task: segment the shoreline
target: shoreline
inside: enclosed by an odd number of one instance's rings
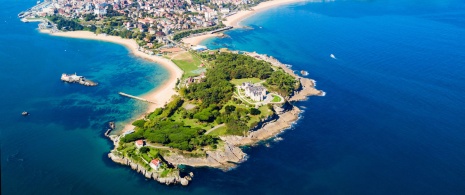
[[[138,116],[132,117],[137,120],[143,118],[147,113],[152,111],[158,108],[163,106],[171,100],[171,97],[178,93],[174,90],[177,80],[182,77],[183,71],[175,64],[171,60],[158,56],[150,55],[138,50],[139,46],[134,40],[130,39],[124,39],[120,37],[114,36],[106,36],[101,34],[97,35],[91,32],[87,31],[79,31],[57,32],[52,33],[48,30],[40,30],[41,34],[42,33],[48,34],[52,36],[93,40],[108,42],[119,44],[124,46],[128,49],[130,53],[136,56],[155,63],[162,66],[169,72],[169,78],[160,85],[153,89],[141,95],[141,97],[156,103],[154,104],[150,103],[147,107],[146,112]],[[133,129],[134,127],[131,122],[127,122],[121,131],[122,132]]]
[[[238,24],[245,19],[254,15],[260,12],[266,11],[268,9],[282,5],[295,3],[300,2],[312,2],[312,0],[273,0],[269,1],[263,2],[251,8],[253,10],[242,10],[230,16],[226,17],[226,21],[223,21],[223,24],[227,26],[231,26],[234,28],[240,28],[244,27]],[[197,37],[183,38],[181,41],[186,44],[193,45],[198,45],[202,43],[202,42],[206,40],[218,36],[215,34],[206,34],[208,35],[195,36]]]
[[[167,182],[154,173],[141,168],[138,164],[128,160],[123,157],[115,156],[120,134],[128,130],[134,129],[132,122],[143,117],[148,113],[158,108],[163,106],[170,101],[172,96],[176,94],[175,87],[178,79],[182,77],[183,71],[171,60],[158,56],[149,55],[139,50],[139,46],[134,39],[125,39],[116,36],[98,35],[88,31],[52,32],[45,30],[40,30],[41,33],[46,33],[52,36],[93,40],[109,42],[119,44],[124,46],[134,55],[156,63],[167,69],[169,73],[169,78],[160,85],[140,96],[156,103],[147,105],[146,112],[138,116],[134,116],[123,122],[124,127],[115,134],[106,136],[113,142],[115,148],[108,154],[109,158],[118,163],[129,166],[133,169],[149,178],[153,178],[161,183],[171,184],[180,183],[186,186],[189,182],[184,178],[180,178],[179,171]],[[246,155],[239,146],[253,145],[261,141],[265,141],[282,132],[290,128],[299,118],[301,111],[298,107],[292,105],[286,107],[283,105],[278,107],[279,111],[275,116],[260,122],[261,126],[255,131],[251,132],[246,136],[231,136],[231,135],[219,137],[225,144],[223,149],[208,151],[206,157],[187,157],[181,154],[175,153],[164,157],[167,162],[172,165],[185,165],[195,167],[207,167],[229,169],[246,160]],[[297,90],[288,100],[293,101],[305,100],[309,96],[321,94],[322,91],[315,89],[315,83],[310,79],[301,77],[293,73],[291,69],[270,56],[258,54],[262,60],[270,62],[272,65],[281,67],[302,83],[301,84],[305,83],[303,87]],[[246,18],[252,16],[257,13],[279,5],[308,1],[309,0],[274,0],[272,1],[264,2],[252,8],[254,11],[241,11],[233,15],[226,18],[225,24],[229,26],[238,27],[240,22]],[[182,42],[193,45],[199,44],[207,39],[218,36],[217,34],[208,34],[200,36],[182,39]]]
[[[258,13],[277,6],[294,3],[301,2],[312,1],[306,0],[270,0],[272,1],[267,1],[260,3],[257,5],[251,8],[253,10],[244,10],[237,12],[237,13],[230,16],[226,17],[226,21],[222,22],[227,26],[231,26],[235,28],[239,28],[243,26],[239,25],[239,23],[245,19]]]
[[[189,45],[189,46],[194,45],[198,45],[205,40],[208,39],[215,37],[218,37],[218,34],[214,33],[216,34],[207,34],[193,37],[185,38],[184,38],[180,41],[182,42]]]

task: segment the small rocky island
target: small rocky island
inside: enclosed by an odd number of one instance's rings
[[[89,86],[95,86],[98,84],[90,80],[88,80],[84,77],[83,76],[79,76],[75,73],[73,74],[69,74],[63,73],[61,77],[61,80],[64,82],[74,83],[78,83],[82,85]]]
[[[198,167],[206,166],[228,170],[244,160],[246,155],[239,146],[252,145],[262,140],[269,139],[291,126],[298,118],[301,111],[290,102],[303,100],[312,95],[324,95],[325,92],[315,89],[315,81],[297,75],[285,65],[272,57],[255,53],[223,51],[215,51],[191,52],[197,56],[201,56],[206,71],[196,76],[183,77],[178,83],[176,87],[178,94],[172,97],[171,101],[162,108],[158,108],[141,119],[133,122],[134,129],[124,131],[120,134],[105,135],[113,141],[115,147],[107,156],[115,162],[129,166],[146,177],[167,184],[177,184],[188,185],[194,174],[182,173],[178,166],[183,165]]]

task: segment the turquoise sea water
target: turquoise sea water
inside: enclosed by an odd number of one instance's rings
[[[35,23],[23,24],[16,18],[17,13],[34,4],[31,0],[7,0],[0,13],[0,78],[3,94],[0,100],[2,194],[140,194],[144,193],[167,194],[264,194],[465,194],[465,188],[465,70],[465,2],[456,0],[416,1],[412,0],[340,1],[325,3],[300,3],[274,8],[243,21],[254,30],[240,29],[226,32],[231,38],[206,40],[205,44],[212,48],[224,47],[269,54],[288,64],[292,64],[295,70],[308,70],[310,78],[317,80],[318,88],[327,92],[326,97],[311,97],[308,101],[297,103],[305,112],[293,128],[280,135],[284,140],[278,142],[270,141],[270,148],[263,145],[245,149],[249,159],[235,169],[227,172],[207,168],[191,169],[196,175],[189,187],[161,185],[107,159],[106,155],[113,145],[103,137],[105,123],[111,120],[124,121],[143,111],[144,105],[117,95],[118,91],[141,95],[166,79],[166,70],[130,55],[124,47],[109,43],[53,37],[37,33]],[[61,83],[58,78],[62,72],[76,72],[100,83],[98,87],[91,88]],[[28,118],[19,116],[24,109],[32,113]],[[337,59],[329,58],[332,53]]]

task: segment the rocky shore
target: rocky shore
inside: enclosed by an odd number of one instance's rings
[[[159,172],[151,171],[149,171],[142,166],[132,161],[131,159],[119,156],[114,154],[114,150],[108,154],[109,158],[115,162],[124,165],[129,166],[134,170],[143,175],[147,178],[149,179],[153,179],[161,183],[163,183],[167,185],[174,184],[188,185],[189,181],[192,180],[190,176],[181,177],[179,171],[177,170],[173,172],[169,175],[165,177],[161,177]]]
[[[277,118],[271,121],[267,121],[263,127],[256,131],[251,132],[246,136],[222,136],[221,139],[227,143],[232,145],[239,146],[251,145],[256,143],[260,141],[268,139],[280,133],[284,130],[290,128],[292,125],[298,118],[301,111],[298,107],[292,106],[292,109],[288,110],[281,114],[279,114]]]
[[[165,155],[164,159],[174,165],[186,165],[194,167],[206,167],[204,166],[219,168],[227,168],[234,167],[236,164],[241,162],[245,158],[246,154],[238,147],[226,142],[224,148],[213,151],[206,151],[206,157],[200,158],[192,158],[186,157],[182,155],[177,154],[166,156]]]

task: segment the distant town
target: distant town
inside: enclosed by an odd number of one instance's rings
[[[186,37],[201,35],[213,31],[217,31],[223,29],[230,29],[222,24],[222,20],[226,17],[235,13],[240,10],[246,10],[264,0],[257,0],[169,0],[46,0],[42,2],[39,0],[35,6],[23,12],[18,15],[23,22],[36,21],[44,21],[38,28],[51,30],[51,32],[83,30],[91,31],[100,34],[119,36],[123,38],[135,39],[140,46],[154,51],[165,45],[172,44],[176,41]]]

